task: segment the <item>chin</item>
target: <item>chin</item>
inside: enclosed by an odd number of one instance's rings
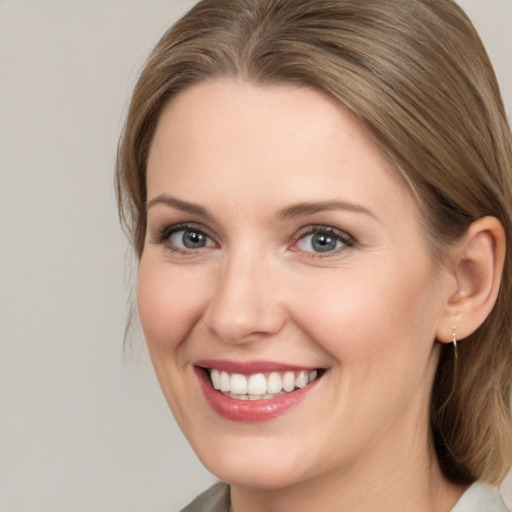
[[[299,475],[296,474],[297,466],[290,468],[288,464],[275,461],[268,463],[260,461],[249,464],[243,460],[226,460],[220,461],[216,461],[204,463],[207,469],[223,482],[236,486],[246,488],[253,488],[269,490],[275,490],[285,488],[294,485],[300,481]]]
[[[301,479],[301,473],[309,466],[304,459],[304,450],[300,450],[299,454],[294,454],[292,449],[286,447],[286,443],[275,441],[266,442],[259,439],[255,441],[245,438],[234,439],[228,440],[229,446],[225,446],[221,441],[214,442],[196,448],[196,453],[205,467],[219,479],[228,484],[246,488],[256,488],[269,490],[284,488],[298,483]],[[213,444],[215,449],[210,448]],[[246,446],[251,443],[250,447]]]

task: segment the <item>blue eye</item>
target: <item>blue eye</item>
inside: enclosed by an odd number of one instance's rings
[[[297,242],[296,247],[301,251],[319,253],[328,253],[336,251],[346,246],[352,245],[352,241],[350,237],[341,233],[337,233],[331,228],[326,228],[322,229],[317,229],[302,236]]]
[[[169,236],[169,240],[175,247],[182,248],[191,249],[191,250],[204,248],[205,247],[214,246],[213,241],[204,233],[196,229],[190,228],[188,229],[182,229],[173,233]]]
[[[215,242],[201,229],[192,225],[179,224],[165,227],[153,240],[156,244],[165,244],[169,249],[179,251],[192,251],[210,247],[215,247]]]

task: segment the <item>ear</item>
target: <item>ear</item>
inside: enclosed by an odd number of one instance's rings
[[[454,279],[449,293],[444,315],[436,333],[439,341],[447,343],[452,342],[454,329],[458,340],[466,337],[473,333],[485,320],[494,306],[498,293],[503,269],[505,254],[505,235],[502,225],[498,219],[488,216],[480,219],[471,224],[466,233],[459,242],[454,245],[449,273]]]

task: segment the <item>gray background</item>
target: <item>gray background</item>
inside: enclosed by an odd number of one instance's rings
[[[118,227],[112,177],[116,144],[131,88],[148,51],[169,24],[195,2],[183,0],[0,0],[0,499],[0,512],[127,512],[176,511],[214,479],[200,466],[170,416],[155,379],[141,338],[127,362],[123,361],[122,342],[129,285],[124,284],[125,242]],[[512,0],[460,0],[479,30],[497,69],[509,115],[512,111]],[[512,505],[512,477],[503,490]]]

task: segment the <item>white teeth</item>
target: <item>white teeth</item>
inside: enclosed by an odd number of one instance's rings
[[[220,372],[217,370],[213,369],[210,373],[212,384],[215,390],[220,390],[221,386],[220,376]]]
[[[280,375],[276,372],[272,372],[269,376],[267,380],[267,393],[274,394],[281,392],[282,388],[282,380]]]
[[[273,372],[267,375],[259,373],[248,376],[240,374],[229,374],[228,372],[211,369],[210,374],[212,385],[215,389],[222,392],[232,398],[243,400],[258,400],[271,398],[283,392],[291,392],[297,389],[303,388],[318,378],[318,372],[315,370],[309,371],[305,370],[297,372],[287,371],[283,373]]]
[[[229,392],[230,390],[231,382],[230,375],[226,372],[222,371],[220,375],[220,390],[224,392]]]
[[[248,395],[264,395],[267,391],[267,384],[265,376],[260,373],[256,374],[250,376],[248,380]]]
[[[300,388],[304,388],[309,382],[309,375],[306,371],[301,371],[297,377],[296,376],[295,383],[296,387]]]
[[[241,395],[247,394],[248,388],[248,384],[247,379],[244,375],[238,374],[232,374],[231,377],[231,385],[230,389],[231,393]]]
[[[284,374],[284,376],[282,382],[282,386],[284,391],[290,392],[294,390],[295,386],[295,376],[294,372],[289,371]]]

